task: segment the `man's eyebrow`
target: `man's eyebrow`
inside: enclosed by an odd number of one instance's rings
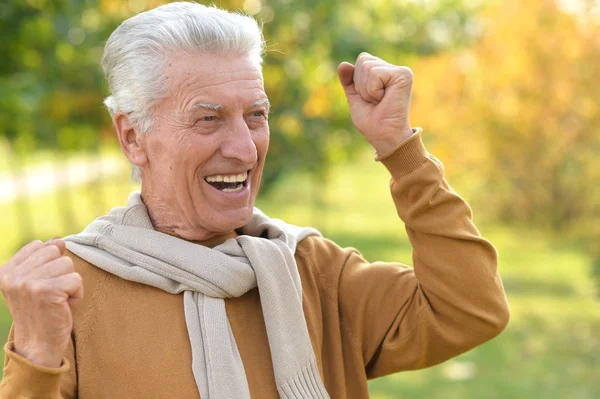
[[[220,111],[224,109],[225,108],[223,105],[219,104],[201,103],[196,103],[198,104],[194,104],[193,109],[200,108],[202,108],[215,111]],[[266,97],[255,102],[250,105],[250,108],[256,107],[261,105],[266,104],[267,108],[271,107],[270,106],[270,101]]]
[[[208,109],[210,110],[217,111],[221,111],[224,107],[223,105],[217,104],[198,103],[193,106],[193,109],[200,108]]]
[[[263,98],[253,103],[250,107],[256,107],[260,105],[266,104],[268,109],[270,106],[270,101],[267,99],[269,98]]]

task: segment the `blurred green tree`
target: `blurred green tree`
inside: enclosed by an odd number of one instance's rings
[[[327,163],[347,157],[362,141],[351,127],[343,93],[337,81],[336,66],[343,60],[351,61],[362,51],[369,51],[393,63],[410,64],[416,57],[463,44],[477,33],[476,21],[471,17],[480,6],[480,2],[458,0],[442,1],[355,0],[343,2],[320,0],[291,1],[287,0],[225,0],[218,3],[222,8],[245,11],[262,22],[268,47],[264,68],[267,91],[274,105],[271,118],[272,144],[263,183],[266,189],[281,176],[293,170],[308,170],[321,177],[325,176]],[[99,64],[104,42],[118,23],[129,16],[164,3],[156,0],[11,0],[0,5],[0,55],[4,61],[0,66],[0,137],[7,139],[19,154],[43,147],[63,150],[96,148],[113,136],[110,120],[102,105],[102,98],[108,93]]]
[[[102,73],[98,67],[103,41],[115,23],[101,14],[97,8],[97,1],[24,1],[14,0],[0,4],[0,34],[3,38],[0,47],[0,56],[3,61],[0,66],[0,127],[0,135],[8,138],[17,152],[22,153],[45,147],[62,149],[91,148],[97,146],[99,135],[108,123],[101,105],[104,91]]]

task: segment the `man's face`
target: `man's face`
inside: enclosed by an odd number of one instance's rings
[[[158,102],[155,111],[155,131],[143,137],[147,161],[143,169],[142,194],[157,227],[170,230],[187,239],[200,240],[231,231],[246,224],[251,217],[261,178],[269,142],[268,111],[269,107],[260,69],[250,58],[201,54],[197,56],[183,55],[172,57],[165,72],[169,87],[168,96]]]

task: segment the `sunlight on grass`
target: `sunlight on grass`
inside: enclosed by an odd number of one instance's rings
[[[543,233],[499,225],[483,224],[482,233],[496,245],[512,312],[510,325],[502,335],[486,344],[443,364],[426,370],[402,373],[371,381],[370,386],[373,399],[412,398],[444,399],[485,398],[540,398],[551,399],[576,398],[588,399],[600,397],[600,387],[597,383],[600,367],[600,308],[598,300],[593,294],[590,260],[580,252],[549,239]],[[367,259],[411,263],[411,251],[402,222],[398,219],[389,192],[387,172],[383,166],[372,161],[371,153],[366,153],[351,164],[335,166],[326,183],[319,183],[307,175],[289,176],[269,196],[260,198],[257,204],[267,214],[294,224],[315,226],[340,245],[358,248]],[[36,199],[30,203],[36,236],[43,239],[75,232],[87,223],[113,206],[124,204],[131,189],[127,176],[121,176],[91,191],[92,185]],[[5,243],[0,250],[0,261],[6,260],[21,243],[22,231],[13,204],[4,204],[0,209],[4,216],[0,221],[0,226]],[[6,336],[11,319],[0,301],[0,333]]]
[[[538,231],[524,231],[517,228],[485,223],[480,226],[483,235],[495,244],[499,253],[500,269],[504,279],[512,311],[511,323],[503,334],[488,343],[446,363],[426,370],[402,373],[375,380],[370,383],[372,398],[394,398],[503,398],[600,398],[600,389],[596,382],[600,365],[600,305],[594,295],[590,259],[581,253],[549,239]],[[396,261],[411,264],[411,253],[402,222],[398,220],[389,192],[387,172],[383,166],[372,161],[368,152],[358,162],[334,168],[327,184],[318,186],[318,196],[307,187],[311,180],[305,177],[286,182],[270,197],[261,201],[260,205],[270,214],[300,224],[312,224],[340,245],[357,247],[369,260]],[[461,187],[450,182],[461,193]],[[474,209],[475,221],[478,214]]]

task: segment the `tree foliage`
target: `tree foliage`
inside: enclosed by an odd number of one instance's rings
[[[565,233],[572,229],[600,237],[600,190],[597,183],[600,179],[600,43],[600,12],[583,7],[578,14],[560,7],[562,3],[544,0],[519,1],[508,0],[488,9],[481,18],[484,32],[479,40],[469,48],[422,59],[418,66],[413,119],[427,126],[435,144],[435,153],[440,155],[456,178],[471,179],[475,175],[483,178],[475,198],[502,220],[515,221],[548,228]]]
[[[342,2],[323,0],[292,1],[288,0],[224,0],[217,3],[221,7],[253,14],[263,24],[268,46],[264,67],[266,89],[273,105],[271,120],[272,139],[264,182],[267,186],[281,176],[293,170],[306,169],[322,175],[328,162],[343,158],[362,141],[351,125],[343,93],[337,81],[336,66],[343,60],[351,61],[362,51],[368,51],[400,64],[407,64],[418,57],[466,43],[476,30],[471,16],[478,6],[463,0],[440,1],[356,0]],[[99,65],[104,42],[119,22],[136,13],[166,2],[154,0],[12,0],[0,5],[0,54],[4,62],[0,65],[1,137],[8,139],[17,151],[26,152],[43,146],[64,150],[96,147],[113,136],[111,123],[102,105],[107,90]]]
[[[43,147],[66,149],[73,148],[90,148],[96,145],[100,134],[107,124],[102,105],[102,98],[105,93],[102,74],[98,66],[104,40],[116,23],[103,15],[101,10],[92,8],[93,1],[24,1],[14,0],[0,5],[0,33],[3,39],[0,45],[0,56],[3,61],[0,65],[0,135],[9,139],[18,151],[24,152]]]

